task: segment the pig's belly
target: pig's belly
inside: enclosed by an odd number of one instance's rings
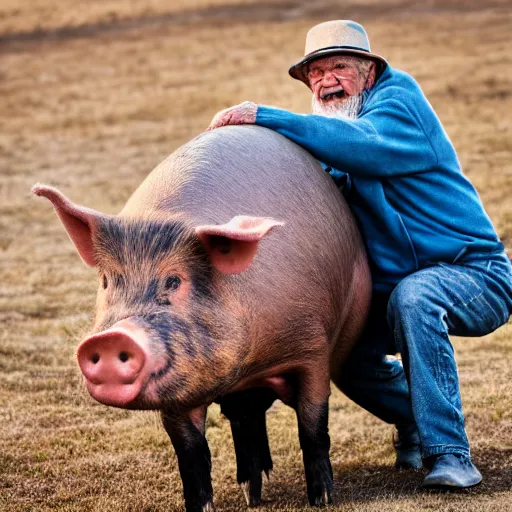
[[[265,375],[254,377],[252,377],[245,379],[233,388],[230,392],[231,393],[253,388],[269,388],[273,390],[281,401],[286,404],[290,404],[293,399],[294,391],[291,380],[290,374],[274,374],[270,371]]]

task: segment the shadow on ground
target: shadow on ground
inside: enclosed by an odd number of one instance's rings
[[[489,496],[503,492],[510,492],[512,488],[512,449],[488,449],[475,452],[474,458],[484,477],[483,483],[475,488],[452,492],[436,490],[426,490],[422,488],[422,482],[427,473],[427,470],[398,471],[388,465],[337,466],[333,468],[335,481],[333,500],[336,506],[348,506],[365,502],[387,501],[394,502],[401,499],[417,499],[421,502],[424,497],[438,495],[442,501],[458,501],[467,497],[475,498]],[[262,507],[269,510],[279,510],[290,507],[305,507],[307,502],[305,483],[304,478],[294,479],[284,474],[279,478],[272,475],[267,487],[267,496],[262,503]],[[236,504],[225,500],[217,500],[216,504],[222,512],[242,510],[244,502],[241,491]]]

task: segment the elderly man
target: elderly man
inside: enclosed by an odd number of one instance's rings
[[[382,419],[397,426],[397,467],[421,467],[421,460],[431,470],[424,480],[424,487],[463,488],[479,484],[482,478],[471,460],[469,443],[466,435],[454,351],[448,335],[481,336],[491,332],[508,321],[512,308],[512,266],[474,188],[462,172],[454,149],[439,120],[416,82],[406,73],[393,69],[383,58],[371,52],[366,33],[362,26],[351,21],[332,21],[312,27],[307,37],[305,57],[290,69],[290,75],[306,84],[313,92],[313,115],[301,115],[278,109],[246,102],[221,112],[214,117],[210,129],[229,124],[254,123],[277,131],[304,147],[326,166],[336,180],[346,181],[344,193],[357,220],[366,245],[372,273],[374,297],[367,329],[346,365],[343,391],[357,403]],[[400,352],[403,365],[387,354]]]

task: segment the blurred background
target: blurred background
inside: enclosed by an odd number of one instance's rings
[[[504,243],[512,246],[512,67],[510,46],[512,4],[504,0],[309,0],[88,0],[0,0],[0,511],[182,511],[181,483],[175,457],[157,414],[116,410],[94,403],[84,391],[74,354],[78,339],[91,323],[97,276],[81,263],[49,204],[30,196],[30,187],[38,181],[57,186],[75,202],[109,213],[117,213],[148,172],[175,149],[205,129],[216,111],[246,100],[308,113],[311,96],[306,86],[288,77],[287,68],[302,57],[306,32],[313,24],[332,19],[352,19],[366,26],[374,52],[386,57],[391,65],[411,73],[417,79],[441,119],[456,148],[464,170],[475,185]],[[453,511],[512,511],[512,328],[508,325],[482,339],[454,339],[468,429],[475,460],[485,477],[482,486],[457,495],[421,491],[423,472],[395,473],[391,429],[334,391],[330,419],[336,502],[339,510],[378,511],[446,510]],[[306,511],[305,483],[293,412],[278,403],[269,413],[269,434],[275,470],[264,491],[264,509]],[[243,496],[236,483],[236,470],[228,423],[213,406],[207,419],[218,511],[245,510]]]

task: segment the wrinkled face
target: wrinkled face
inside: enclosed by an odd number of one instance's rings
[[[352,56],[335,55],[315,60],[308,65],[307,75],[313,94],[313,110],[315,114],[354,118],[360,111],[363,90],[371,88],[374,84],[376,73],[376,67],[373,61]]]

